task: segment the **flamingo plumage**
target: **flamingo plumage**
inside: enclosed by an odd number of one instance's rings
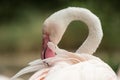
[[[42,45],[43,47],[41,55],[42,60],[40,59],[34,61],[29,63],[29,66],[23,69],[14,76],[13,76],[11,80],[16,80],[14,79],[26,73],[31,72],[36,72],[28,79],[31,80],[118,80],[117,77],[117,76],[110,66],[108,65],[100,59],[99,58],[92,55],[95,52],[99,45],[102,39],[103,34],[100,21],[99,18],[90,11],[88,9],[76,7],[70,7],[59,11],[55,13],[45,20],[43,30],[43,43]],[[75,20],[79,20],[82,21],[87,24],[89,30],[89,34],[87,38],[78,50],[75,51],[77,52],[70,52],[63,49],[61,49],[57,46],[61,39],[67,27],[70,23],[71,22]]]

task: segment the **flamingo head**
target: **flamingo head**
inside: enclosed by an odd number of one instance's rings
[[[50,37],[49,39],[49,34],[47,33],[43,33],[43,38],[42,47],[42,51],[41,58],[44,59],[48,58],[53,57],[55,56],[55,52],[54,52],[49,48],[47,44],[49,43],[47,42],[51,42]]]
[[[48,58],[53,57],[55,56],[55,52],[48,47],[48,42],[51,42],[56,45],[59,43],[62,37],[63,33],[62,30],[63,32],[63,28],[61,28],[59,24],[55,23],[55,21],[51,21],[51,18],[50,20],[48,19],[44,22],[43,33],[43,38],[42,47],[42,51],[41,58],[44,59]]]

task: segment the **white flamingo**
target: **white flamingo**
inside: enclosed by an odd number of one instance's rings
[[[88,10],[84,8],[73,7],[69,7],[71,8],[64,9],[57,12],[52,15],[47,19],[46,19],[44,23],[43,34],[43,50],[42,55],[41,55],[43,60],[36,60],[30,63],[29,62],[29,66],[23,69],[15,75],[12,79],[13,80],[18,77],[26,73],[36,71],[34,75],[28,79],[31,80],[117,80],[117,77],[113,70],[105,63],[103,61],[96,57],[92,55],[96,50],[100,43],[103,35],[101,24],[98,17]],[[57,45],[61,39],[66,29],[70,22],[75,21],[73,20],[78,20],[82,21],[87,24],[87,25],[89,29],[89,34],[87,38],[80,48],[75,53],[73,52],[69,52],[65,50],[58,48]]]

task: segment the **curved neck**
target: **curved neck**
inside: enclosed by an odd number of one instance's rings
[[[86,9],[82,8],[81,8],[69,7],[71,8],[64,9],[57,12],[50,16],[45,22],[45,24],[49,24],[53,26],[54,27],[53,32],[52,30],[50,34],[52,35],[50,37],[51,41],[55,43],[56,44],[58,44],[62,37],[67,27],[70,23],[71,22],[75,20],[79,20],[85,23],[86,24],[87,24],[89,30],[89,34],[87,38],[83,43],[80,48],[75,52],[80,53],[86,53],[93,54],[95,52],[101,41],[103,34],[101,26],[101,24],[98,17],[93,14],[93,13]],[[58,31],[55,31],[56,30]]]

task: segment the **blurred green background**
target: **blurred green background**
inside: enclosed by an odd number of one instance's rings
[[[99,57],[106,62],[116,71],[117,71],[118,66],[120,63],[120,1],[118,0],[0,0],[0,74],[4,74],[10,76],[14,74],[23,67],[29,62],[36,59],[40,58],[41,43],[41,39],[42,35],[41,36],[42,30],[42,26],[45,19],[53,13],[61,9],[66,8],[70,6],[82,7],[86,8],[90,10],[100,18],[102,24],[104,35],[102,42],[96,53],[94,55]],[[73,21],[69,26],[59,45],[61,49],[62,48],[66,49],[70,51],[74,51],[80,46],[87,36],[88,32],[87,27],[84,23],[77,21]]]

